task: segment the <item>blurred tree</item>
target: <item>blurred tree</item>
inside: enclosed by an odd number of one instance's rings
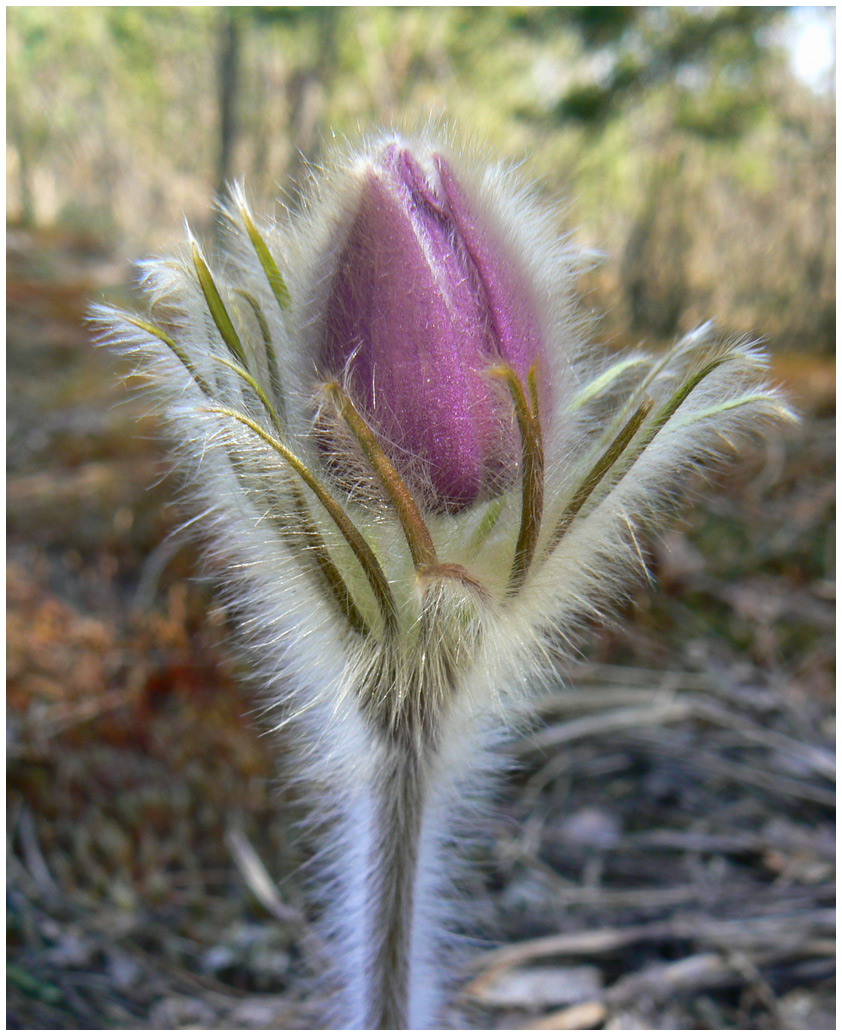
[[[669,139],[663,140],[660,160],[652,166],[641,211],[633,221],[623,254],[624,289],[630,312],[630,331],[635,332],[648,332],[665,341],[678,333],[681,319],[687,308],[689,291],[687,264],[690,242],[690,234],[686,218],[687,208],[683,198],[682,170],[687,154],[680,141]]]
[[[488,141],[492,153],[515,160],[527,152],[550,191],[570,197],[567,222],[580,227],[580,239],[614,257],[591,279],[611,334],[667,337],[683,326],[713,314],[734,332],[763,334],[771,340],[833,349],[835,258],[832,234],[835,198],[833,93],[817,93],[795,78],[781,41],[792,17],[787,8],[653,7],[423,7],[323,8],[298,6],[236,8],[9,8],[7,14],[8,210],[16,218],[63,222],[133,238],[122,249],[143,250],[174,234],[183,213],[202,231],[214,191],[235,175],[265,204],[282,184],[303,180],[328,132],[352,135],[369,124],[420,124],[427,115],[443,115]]]
[[[222,194],[232,175],[233,148],[236,131],[236,107],[240,50],[239,43],[240,35],[238,9],[222,7],[218,9],[218,48],[217,65],[219,108],[219,142],[216,183],[217,194]]]
[[[292,185],[288,201],[292,204],[307,163],[317,160],[321,140],[326,130],[325,119],[331,89],[337,66],[336,35],[341,9],[330,7],[305,8],[297,7],[257,7],[248,9],[255,31],[272,36],[274,46],[281,48],[287,60],[287,74],[284,86],[287,110],[287,135],[291,143],[284,172]]]
[[[679,87],[682,103],[676,107],[675,127],[713,137],[728,137],[740,132],[757,109],[746,103],[757,69],[770,58],[763,33],[786,12],[783,7],[742,7],[736,8],[696,7],[646,8],[574,7],[557,9],[561,17],[580,34],[584,47],[602,60],[590,62],[590,75],[568,89],[556,108],[561,120],[574,119],[596,127],[621,113],[629,104],[663,83]]]
[[[770,27],[782,17],[784,8],[619,8],[571,7],[548,17],[561,18],[577,32],[589,57],[584,75],[567,89],[554,110],[561,122],[577,122],[592,133],[601,133],[613,119],[647,117],[642,108],[660,95],[663,99],[647,144],[648,166],[623,249],[622,286],[631,330],[667,339],[678,333],[690,291],[688,266],[691,256],[691,234],[682,176],[687,157],[687,136],[716,144],[734,144],[765,112],[764,77],[772,60],[767,41]]]
[[[7,125],[10,143],[15,153],[17,165],[17,175],[20,204],[19,223],[26,228],[35,224],[35,212],[29,154],[29,142],[25,127],[25,118],[21,110],[22,102],[19,91],[12,89],[7,89]]]

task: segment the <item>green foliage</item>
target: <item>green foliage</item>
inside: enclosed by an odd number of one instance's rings
[[[293,6],[222,9],[236,22],[238,54],[231,139],[222,144],[219,87],[220,9],[197,7],[15,7],[7,11],[8,198],[13,218],[47,223],[65,216],[130,237],[121,247],[144,251],[172,235],[184,212],[202,234],[219,174],[241,177],[263,208],[283,185],[306,181],[308,162],[318,161],[326,133],[351,134],[370,124],[418,125],[429,114],[451,120],[488,143],[493,153],[519,161],[525,153],[550,190],[571,200],[566,222],[583,227],[583,240],[612,258],[593,282],[600,307],[611,311],[609,333],[673,334],[677,325],[713,315],[737,332],[765,334],[771,340],[831,348],[835,305],[833,245],[826,230],[835,202],[833,101],[794,79],[780,41],[790,15],[781,7],[386,7],[358,8]],[[284,200],[295,203],[299,188],[292,187]]]
[[[700,114],[695,118],[676,119],[675,127],[713,139],[738,135],[747,125],[737,117],[748,101],[758,71],[774,61],[774,56],[762,42],[762,34],[783,13],[783,8],[572,8],[570,16],[586,47],[602,47],[610,62],[608,70],[597,79],[574,84],[561,99],[556,110],[560,119],[573,119],[599,128],[609,118],[619,116],[631,102],[663,83],[670,83],[676,92],[678,105],[693,103]]]

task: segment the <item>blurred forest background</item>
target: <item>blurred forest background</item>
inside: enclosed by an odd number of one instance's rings
[[[726,332],[760,337],[803,420],[721,474],[678,528],[647,550],[657,590],[642,587],[621,628],[597,630],[570,688],[547,698],[544,729],[515,749],[520,767],[502,797],[469,892],[487,905],[487,929],[507,945],[477,960],[456,1005],[472,1026],[562,1028],[833,1028],[835,553],[835,9],[747,7],[286,7],[7,7],[7,547],[9,1026],[40,1028],[306,1027],[318,1002],[307,981],[320,970],[304,894],[310,849],[295,800],[275,780],[277,751],[258,732],[242,670],[229,644],[230,618],[197,577],[199,545],[178,534],[177,488],[154,422],[115,377],[116,360],[92,349],[84,317],[91,300],[133,301],[131,259],[169,247],[186,219],[210,242],[213,197],[229,179],[243,179],[259,211],[292,204],[332,135],[441,117],[525,169],[548,197],[563,199],[558,227],[605,258],[581,279],[582,296],[605,346],[660,345],[710,317]]]
[[[445,117],[489,144],[493,153],[527,165],[549,194],[567,200],[565,222],[608,259],[595,284],[594,306],[610,314],[608,327],[621,336],[667,338],[714,315],[725,327],[798,350],[833,351],[835,320],[835,98],[828,52],[813,51],[810,84],[797,76],[790,42],[795,33],[832,36],[832,9],[810,9],[809,18],[785,8],[217,8],[24,8],[8,10],[8,214],[23,225],[61,224],[115,242],[129,255],[170,241],[184,215],[197,227],[206,226],[213,196],[232,177],[244,179],[253,198],[270,207],[281,189],[286,202],[331,134],[349,134],[373,124],[417,123],[429,114]]]

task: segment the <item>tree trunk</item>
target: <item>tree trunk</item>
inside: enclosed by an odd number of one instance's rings
[[[220,8],[218,22],[217,78],[219,115],[219,130],[216,175],[216,194],[221,197],[231,177],[233,152],[236,136],[236,105],[238,92],[240,29],[237,13],[233,8]]]

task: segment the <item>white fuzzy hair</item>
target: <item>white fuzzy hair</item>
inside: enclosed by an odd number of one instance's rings
[[[605,617],[645,568],[637,535],[660,529],[678,507],[690,474],[715,462],[768,422],[791,416],[776,392],[763,383],[764,357],[749,343],[719,341],[709,325],[680,341],[668,355],[599,356],[589,344],[572,295],[585,260],[556,230],[556,219],[515,171],[459,146],[453,133],[411,135],[377,134],[335,154],[315,178],[299,212],[273,224],[255,218],[239,186],[224,207],[225,247],[212,269],[191,236],[176,256],[142,265],[149,311],[143,318],[104,307],[94,313],[104,341],[130,354],[152,388],[182,464],[193,505],[203,515],[215,572],[222,574],[260,683],[270,725],[292,725],[298,750],[295,772],[314,789],[314,811],[326,829],[322,886],[336,997],[330,1022],[348,1028],[378,1027],[389,1017],[408,1029],[438,1025],[448,986],[448,948],[460,911],[453,878],[468,819],[484,799],[499,767],[497,747],[505,732],[528,722],[535,689],[555,677],[559,661],[574,652],[587,622]],[[413,563],[404,530],[386,500],[365,480],[334,486],[313,427],[325,403],[315,363],[331,281],[356,208],[364,173],[392,139],[410,148],[423,168],[435,152],[445,155],[481,223],[490,226],[532,291],[539,308],[553,409],[539,416],[544,455],[544,503],[539,535],[519,586],[510,581],[523,504],[519,483],[456,514],[422,511],[442,566],[421,574]],[[386,579],[378,594],[372,568],[293,465],[289,453],[326,489],[366,545]],[[393,942],[405,973],[403,980],[381,972]],[[391,924],[403,933],[386,937],[379,929]],[[392,982],[403,985],[388,1008]]]

